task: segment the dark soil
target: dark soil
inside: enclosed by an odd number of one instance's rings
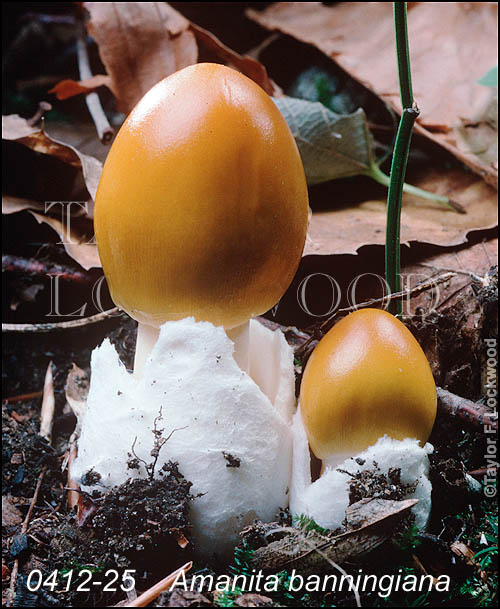
[[[192,546],[183,551],[176,540],[189,535],[188,511],[190,483],[185,480],[179,472],[176,464],[169,463],[163,469],[158,480],[130,480],[107,493],[96,492],[84,499],[85,509],[89,514],[83,527],[74,513],[67,515],[49,535],[50,539],[48,557],[52,568],[62,570],[72,568],[78,570],[92,565],[94,572],[93,581],[109,582],[108,569],[115,569],[121,574],[127,569],[133,569],[138,588],[144,588],[155,583],[190,558]],[[76,592],[76,586],[64,599],[72,606],[88,605],[99,606],[112,603],[115,595],[111,594],[94,597]],[[122,591],[114,602],[120,601],[123,597]]]

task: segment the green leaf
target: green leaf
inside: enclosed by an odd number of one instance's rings
[[[360,108],[353,113],[345,115],[338,114],[328,109],[322,103],[284,96],[273,99],[289,126],[297,144],[304,167],[308,184],[313,185],[332,180],[360,175],[366,175],[385,186],[389,185],[389,177],[380,170],[375,158],[372,138],[364,111]],[[434,194],[404,183],[403,191],[447,206],[463,213],[463,208],[446,197]]]
[[[288,124],[295,138],[304,166],[307,180],[310,185],[369,172],[374,163],[373,145],[365,114],[361,108],[352,114],[340,115],[333,112],[319,102],[313,102],[284,96],[274,100]]]
[[[478,84],[489,87],[498,87],[498,66],[496,66],[490,70],[478,80]]]

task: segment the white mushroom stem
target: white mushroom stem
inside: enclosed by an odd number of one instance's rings
[[[139,377],[142,373],[145,362],[157,341],[159,334],[159,328],[142,323],[138,323],[138,329],[134,365],[134,374]],[[225,331],[235,345],[234,350],[234,358],[241,370],[250,374],[250,361],[249,350],[250,346],[249,331],[249,321],[248,321],[236,327]]]
[[[234,351],[233,355],[236,362],[242,371],[250,374],[250,344],[249,321],[247,321],[242,324],[233,328],[225,330],[228,337],[234,344]]]
[[[134,375],[140,377],[146,360],[158,340],[159,332],[159,328],[142,323],[139,322],[138,327],[134,365]]]

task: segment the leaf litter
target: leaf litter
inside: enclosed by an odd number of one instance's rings
[[[416,131],[442,146],[480,175],[490,184],[498,187],[498,164],[484,162],[473,154],[463,152],[457,144],[454,129],[461,119],[467,119],[490,93],[476,82],[491,68],[496,57],[498,6],[493,3],[438,3],[417,2],[409,4],[408,27],[411,44],[412,74],[415,95],[421,114],[417,122]],[[401,111],[397,71],[394,58],[392,9],[390,4],[382,2],[364,3],[348,2],[329,5],[317,2],[299,3],[275,3],[261,11],[252,8],[247,10],[248,16],[267,29],[276,30],[317,47],[361,83],[371,89],[397,111]]]
[[[46,510],[46,519],[41,518],[39,522],[35,523],[35,528],[30,529],[30,533],[37,539],[29,541],[29,545],[30,552],[37,554],[41,557],[47,556],[54,551],[54,560],[58,560],[63,556],[63,552],[67,552],[66,556],[69,562],[77,553],[86,560],[92,561],[97,557],[101,558],[106,555],[111,560],[119,560],[135,567],[136,564],[141,564],[136,561],[137,553],[144,550],[138,550],[138,545],[143,544],[146,549],[153,547],[158,540],[162,543],[165,541],[164,535],[171,532],[170,523],[164,522],[164,529],[158,528],[156,524],[152,525],[154,533],[152,537],[149,528],[149,523],[136,523],[133,519],[133,513],[136,506],[138,510],[146,509],[150,506],[153,511],[158,507],[158,513],[155,513],[155,518],[153,522],[157,524],[158,518],[164,517],[168,510],[162,502],[165,498],[168,504],[168,498],[161,496],[161,489],[151,489],[147,486],[146,481],[143,481],[146,486],[141,486],[134,490],[130,488],[116,489],[116,493],[112,493],[108,495],[89,498],[89,501],[94,500],[98,507],[89,518],[87,522],[87,526],[90,530],[76,526],[75,527],[74,514],[65,514],[63,519],[64,523],[64,534],[60,536],[60,521],[58,516]],[[436,480],[437,480],[440,469],[450,468],[450,476],[446,476],[442,477],[444,486],[438,487],[443,490],[442,498],[446,498],[446,488],[451,489],[450,482],[452,482],[452,477],[453,471],[460,469],[461,464],[456,460],[450,465],[445,466],[445,457],[449,456],[446,452],[447,447],[451,444],[456,445],[459,441],[456,436],[461,437],[464,432],[461,426],[457,426],[457,424],[448,422],[442,426],[446,433],[443,432],[441,436],[435,438],[435,443],[438,448],[438,458],[433,465],[433,469]],[[20,461],[21,458],[16,453],[11,450],[10,457],[5,472],[9,480],[16,476],[20,477],[18,465],[26,465],[28,469],[33,470],[29,477],[26,478],[30,483],[27,497],[31,496],[31,491],[33,487],[31,482],[36,479],[37,470],[40,466],[40,462],[37,458],[38,454],[27,454],[28,459],[25,461]],[[85,396],[85,384],[82,380],[85,376],[83,371],[75,367],[70,375],[68,379],[68,401],[73,400],[79,407],[83,407]],[[4,405],[3,411],[8,426],[10,429],[15,421],[16,427],[11,429],[16,438],[10,444],[11,449],[16,443],[21,444],[26,442],[24,431],[25,423],[19,423],[15,417],[13,408]],[[66,482],[63,477],[55,480],[51,480],[53,491],[51,490],[49,495],[45,494],[44,496],[49,498],[53,506],[61,505],[64,499],[62,491],[63,486]],[[127,361],[131,361],[132,355],[132,349],[130,346],[133,342],[133,330],[130,329],[130,323],[125,329],[125,323],[120,320],[121,337],[129,346],[126,350],[126,357]],[[116,522],[115,517],[131,518],[134,526],[145,526],[140,530],[134,528],[134,536],[124,535],[121,526],[122,522]],[[474,467],[478,466],[482,463],[480,454],[472,450],[460,457],[467,462],[469,467]],[[90,554],[85,555],[85,548],[91,546],[84,546],[88,541],[87,535],[92,529],[94,525],[98,534],[94,533],[93,538],[95,545],[95,555]],[[27,417],[28,425],[25,429],[28,429],[30,419],[36,421],[37,413],[29,410],[25,410],[24,407],[17,408],[22,414],[17,413],[16,417]],[[473,196],[472,189],[477,195],[486,197],[483,190],[475,190],[474,181],[469,182],[465,181],[466,189],[471,189],[469,195],[472,201]],[[369,480],[358,481],[362,487],[368,487],[370,494],[373,489],[373,482],[377,483],[376,474],[373,480]],[[151,505],[143,498],[148,497],[150,492],[159,497],[159,501],[158,505]],[[185,491],[188,484],[186,481],[181,481],[179,489],[183,497],[181,504],[188,495]],[[50,145],[42,153],[46,155],[49,154],[63,155],[63,150],[58,150],[55,146],[49,153]],[[442,501],[438,500],[436,503],[436,513],[447,513]],[[64,410],[60,403],[55,417],[73,417],[70,413],[63,414]],[[109,548],[110,544],[116,544],[119,549],[118,556],[111,557],[110,549]],[[247,606],[254,606],[254,603],[267,602],[257,598],[253,599],[247,598],[246,600]],[[29,208],[29,200],[22,202],[19,201],[12,203],[23,209]],[[129,493],[132,498],[137,499],[137,504],[134,502],[128,502],[125,506],[123,499],[124,495],[128,499]],[[78,169],[76,158],[70,156],[68,164]],[[463,487],[461,491],[466,499],[470,498],[470,489]],[[188,537],[188,523],[181,517],[182,530],[185,530]],[[438,210],[448,221],[450,217],[457,215],[450,212],[445,212]],[[474,399],[477,399],[477,393],[478,383],[474,382],[473,395],[470,396]],[[67,370],[69,364],[63,350],[60,355],[60,358],[64,358],[64,365]],[[172,554],[176,557],[179,547],[178,542],[177,545],[172,545]],[[479,438],[475,437],[470,441],[470,445],[480,445]],[[330,253],[328,249],[333,241],[332,235],[332,241],[324,245],[326,253]],[[241,603],[236,601],[235,604],[241,604],[245,607],[245,600],[242,595],[237,601],[241,599]],[[456,174],[458,182],[463,179],[463,173],[457,172]],[[445,344],[439,348],[442,355],[445,351]],[[55,430],[56,438],[60,438],[60,430]],[[442,322],[438,321],[435,326],[439,330]],[[451,329],[447,336],[451,340],[453,333]],[[174,534],[168,538],[169,542],[176,538]],[[428,560],[428,556],[424,555],[422,559],[424,563]],[[341,233],[344,229],[341,225],[338,229],[338,233]],[[88,348],[84,354],[88,360],[89,351]],[[43,486],[44,492],[48,493],[48,486]],[[54,466],[54,471],[58,471],[58,462]],[[353,234],[352,239],[355,244],[357,239]],[[432,260],[432,263],[438,264],[439,260]],[[459,308],[463,313],[463,302]],[[478,270],[474,263],[473,272]],[[70,434],[65,430],[66,439]],[[461,383],[465,382],[465,376],[464,374]],[[152,569],[149,562],[146,568]],[[107,509],[103,510],[101,506],[105,505]],[[106,531],[109,531],[109,536],[106,538]],[[350,249],[347,251],[352,251],[353,247],[349,245]],[[322,253],[321,250],[316,250],[316,253]],[[199,598],[194,601],[205,601]],[[168,595],[164,601],[169,601]],[[444,225],[441,229],[446,232]],[[457,320],[461,313],[457,313]],[[74,425],[74,418],[70,419]],[[453,436],[453,442],[449,441]],[[127,483],[130,487],[133,483]],[[450,184],[453,183],[450,177]],[[80,387],[79,388],[79,383],[83,383]],[[27,208],[22,206],[27,204]],[[32,429],[36,429],[35,424]],[[172,472],[166,474],[170,476]],[[181,512],[177,512],[178,517]],[[177,606],[170,604],[169,602],[169,606]],[[369,222],[373,219],[370,217]],[[26,145],[23,141],[22,145]],[[357,246],[353,250],[357,250]],[[487,315],[491,315],[490,311]],[[164,575],[163,571],[160,575]],[[313,216],[313,221],[316,213]],[[357,492],[360,492],[358,487]]]

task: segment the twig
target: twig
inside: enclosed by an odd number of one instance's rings
[[[443,413],[449,416],[455,417],[467,422],[477,428],[481,428],[486,425],[496,430],[497,428],[497,415],[482,405],[462,397],[456,395],[439,387],[437,388],[438,404],[438,409]]]
[[[43,396],[41,410],[40,430],[39,435],[46,439],[51,444],[52,428],[55,405],[54,388],[52,370],[53,362],[50,361],[45,375]]]
[[[377,305],[384,305],[392,301],[399,301],[416,296],[425,291],[450,280],[456,276],[456,272],[447,272],[437,277],[426,279],[412,288],[392,294],[387,295],[345,308],[339,309],[331,316],[326,320],[320,324],[318,330],[311,336],[294,352],[300,357],[311,343],[319,339],[325,333],[329,330],[337,316],[341,314],[347,314],[356,310]]]
[[[81,284],[87,284],[94,281],[95,277],[87,273],[76,270],[67,266],[53,263],[46,264],[42,261],[31,258],[27,259],[20,256],[6,254],[2,256],[2,272],[18,272],[45,277],[51,274],[56,274],[65,281],[69,281]]]
[[[30,506],[22,525],[21,530],[21,534],[26,534],[28,529],[28,525],[36,503],[37,501],[39,492],[47,469],[47,465],[44,465],[39,475],[36,487],[31,501]],[[16,558],[12,569],[11,574],[8,596],[6,603],[6,607],[11,607],[15,598],[17,577],[19,569],[19,559]]]
[[[41,397],[44,393],[41,391],[34,392],[28,393],[14,396],[2,399],[2,402],[5,404],[18,402],[27,401],[37,398]]]
[[[354,311],[360,308],[366,308],[375,305],[384,305],[392,301],[400,301],[418,295],[424,291],[431,289],[443,283],[447,282],[456,276],[456,273],[452,272],[448,272],[435,278],[432,277],[424,280],[412,288],[392,294],[388,294],[383,297],[371,300],[345,308],[337,310],[332,316],[320,325],[320,329],[324,330],[338,314],[347,313]]]
[[[40,435],[46,438],[50,444],[50,439],[54,413],[54,408],[50,406],[50,402],[54,400],[54,389],[51,369],[52,363],[51,361],[48,367],[44,385],[43,401],[42,406],[40,429]],[[29,508],[21,527],[21,534],[26,534],[28,530],[28,526],[35,507],[45,474],[48,466],[44,465],[41,469]],[[12,569],[10,583],[6,604],[7,608],[11,606],[15,598],[17,577],[19,569],[19,559],[16,558]],[[43,404],[46,404],[45,409]]]
[[[189,562],[184,565],[159,582],[131,602],[120,606],[123,607],[144,607],[150,604],[154,600],[163,592],[168,590],[175,582],[181,573],[187,573],[191,568],[193,563]]]
[[[348,579],[349,577],[346,571],[339,565],[335,562],[325,553],[314,544],[304,535],[303,540],[310,548],[318,554],[329,564],[335,569]],[[361,601],[359,593],[356,586],[353,590],[356,602],[356,607],[361,607]]]
[[[72,479],[71,474],[71,466],[77,455],[77,450],[76,445],[74,442],[69,449],[69,457],[67,463],[67,488],[64,490],[67,490],[67,501],[69,509],[72,510],[78,505],[80,496],[80,487],[77,482]]]
[[[493,471],[497,472],[498,468],[495,464],[494,466],[481,468],[480,469],[472,470],[467,472],[469,475],[474,477],[481,478],[487,475],[491,472]]]
[[[436,309],[436,310],[440,310],[441,309],[447,304],[456,296],[466,289],[470,288],[473,284],[470,282],[468,282],[455,290],[450,294],[442,301],[437,304]]]
[[[115,307],[113,308],[91,316],[80,319],[63,322],[47,323],[25,324],[2,323],[2,332],[49,332],[55,330],[63,330],[81,327],[99,322],[111,317],[122,315],[123,313],[119,307]]]
[[[114,136],[114,129],[110,124],[103,110],[98,94],[94,91],[86,95],[86,103],[96,128],[100,141],[104,144],[109,144]],[[77,51],[79,72],[81,80],[86,80],[92,77],[92,73],[90,66],[87,48],[84,33],[77,38]]]
[[[450,271],[460,275],[468,276],[475,282],[479,284],[483,287],[487,287],[490,282],[490,277],[488,273],[483,277],[469,270],[445,268],[446,267],[437,267],[433,265],[429,264],[422,263],[418,263],[418,266],[431,269],[437,272],[441,272]]]
[[[40,101],[38,108],[35,114],[31,118],[26,121],[29,126],[35,126],[44,116],[48,112],[52,109],[52,105],[48,102],[44,101]]]

